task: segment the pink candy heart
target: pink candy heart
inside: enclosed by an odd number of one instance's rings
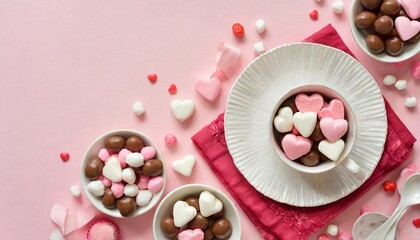
[[[283,150],[285,154],[290,160],[294,160],[306,154],[310,151],[311,147],[311,141],[307,138],[301,136],[297,136],[293,134],[288,134],[286,135],[285,135],[281,143]]]
[[[211,102],[215,101],[219,95],[221,90],[221,85],[220,81],[216,78],[212,78],[209,80],[199,80],[196,82],[195,89],[202,97]]]
[[[334,142],[341,138],[347,131],[348,127],[348,123],[347,120],[343,119],[335,119],[328,117],[327,117],[320,120],[320,128],[323,134],[330,142]]]
[[[149,190],[153,193],[159,192],[162,189],[163,185],[163,178],[161,176],[157,176],[150,179],[147,186],[148,186],[148,190]]]
[[[299,94],[296,96],[295,103],[297,107],[300,112],[313,112],[318,113],[323,106],[324,102],[322,95],[316,93],[309,96],[305,94]]]
[[[196,229],[192,230],[188,229],[183,231],[178,234],[178,240],[203,240],[204,238],[204,234],[202,230],[200,229]]]
[[[420,0],[400,0],[401,4],[407,14],[407,15],[411,17],[411,19],[416,19],[420,17]]]
[[[411,20],[406,17],[402,16],[395,18],[395,27],[401,39],[401,40],[405,41],[415,36],[420,30],[420,22],[415,20]]]
[[[318,118],[321,119],[328,117],[335,119],[344,119],[344,106],[342,102],[341,101],[337,99],[334,99],[330,101],[330,103],[325,106],[320,110],[318,114]]]

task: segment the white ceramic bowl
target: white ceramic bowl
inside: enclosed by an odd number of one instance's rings
[[[160,223],[163,218],[172,214],[173,207],[175,203],[179,200],[184,200],[190,196],[196,196],[198,197],[200,193],[204,191],[208,191],[215,195],[222,203],[224,208],[225,213],[224,217],[228,219],[231,223],[232,227],[232,232],[228,240],[237,240],[241,239],[241,225],[239,216],[237,211],[232,201],[223,193],[219,190],[210,186],[201,184],[189,184],[177,188],[172,191],[162,200],[157,209],[154,216],[153,223],[153,232],[155,240],[169,240],[169,238],[165,237],[160,227]]]
[[[148,211],[155,206],[162,196],[165,188],[166,182],[166,169],[165,162],[163,156],[155,144],[143,133],[134,130],[126,129],[120,129],[108,132],[100,136],[90,145],[85,154],[83,158],[80,171],[81,181],[82,188],[84,193],[93,206],[100,211],[105,214],[113,217],[122,218],[136,217]],[[162,189],[158,192],[154,194],[150,202],[145,206],[137,206],[136,210],[132,214],[127,217],[122,216],[119,211],[117,207],[110,209],[103,206],[101,197],[97,197],[92,194],[87,188],[87,184],[91,181],[86,177],[84,172],[87,162],[93,157],[97,156],[100,150],[100,149],[104,148],[104,143],[105,139],[112,136],[120,136],[126,138],[132,136],[136,136],[142,139],[145,146],[153,146],[156,150],[156,158],[162,161],[163,165],[163,171],[161,175],[163,178],[164,183]]]
[[[359,46],[366,54],[375,59],[382,62],[386,62],[390,63],[401,62],[412,57],[420,52],[420,41],[415,44],[404,44],[404,48],[402,53],[396,56],[392,56],[388,54],[384,51],[378,54],[375,54],[369,51],[366,45],[365,40],[365,36],[362,29],[357,28],[354,23],[355,18],[362,10],[362,6],[359,0],[353,0],[351,7],[349,21],[353,37]]]

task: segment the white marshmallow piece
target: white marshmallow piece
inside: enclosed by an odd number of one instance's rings
[[[197,210],[193,207],[188,205],[188,203],[184,201],[178,201],[174,204],[173,208],[173,212],[174,224],[177,227],[181,227],[185,225],[194,218],[197,214]]]
[[[327,157],[333,161],[337,161],[341,154],[344,149],[345,145],[344,141],[341,139],[340,139],[335,142],[330,142],[327,140],[323,140],[319,143],[318,148],[319,151]]]
[[[312,133],[315,128],[317,120],[317,114],[314,112],[296,112],[293,116],[292,121],[294,125],[301,135],[305,137],[309,137]]]
[[[102,181],[100,180],[96,180],[88,183],[87,188],[93,195],[99,197],[104,195],[105,191],[105,187]]]
[[[104,176],[113,182],[120,182],[122,179],[122,170],[119,159],[115,157],[110,157],[110,158],[103,168],[102,173]]]
[[[396,77],[392,75],[386,75],[383,80],[383,84],[387,86],[389,86],[394,85],[396,81]]]
[[[76,186],[71,186],[70,191],[73,197],[79,197],[81,196],[81,192],[79,186],[75,185]]]
[[[255,24],[256,30],[259,34],[263,33],[266,29],[266,27],[265,22],[261,19],[260,19],[256,21]]]
[[[134,170],[131,168],[125,168],[124,170],[123,168],[122,175],[122,180],[127,183],[129,184],[133,184],[135,182],[136,178]]]
[[[332,5],[332,6],[334,13],[338,14],[342,14],[344,9],[344,5],[343,1],[339,0],[336,0]]]
[[[410,98],[406,98],[405,105],[405,106],[409,108],[413,108],[415,107],[417,102],[416,101],[416,97],[408,97]]]
[[[338,232],[338,226],[334,224],[329,224],[327,227],[326,232],[328,235],[333,236],[337,236]]]
[[[258,55],[260,55],[264,53],[265,51],[265,47],[262,41],[258,42],[254,44],[255,53]]]
[[[135,102],[132,107],[132,110],[136,115],[141,116],[145,111],[144,107],[142,103],[138,101],[139,102]]]
[[[192,155],[188,155],[183,158],[179,160],[175,160],[172,164],[172,168],[177,172],[187,177],[191,175],[193,168],[195,164],[195,157]]]
[[[134,197],[138,194],[139,190],[138,186],[135,184],[127,184],[126,186],[125,184],[124,191],[124,195],[130,197]]]
[[[292,130],[293,126],[292,117],[293,119],[293,112],[291,108],[289,107],[284,107],[280,109],[274,119],[274,125],[277,131],[281,133],[289,132]]]
[[[139,190],[139,191],[136,197],[136,202],[138,206],[144,206],[148,204],[152,198],[153,197],[153,193],[151,191],[147,190]]]
[[[193,101],[188,99],[188,100],[181,101],[179,100],[173,100],[171,104],[171,109],[172,113],[176,119],[180,121],[180,122],[184,122],[186,120],[194,113],[195,105]]]
[[[221,211],[223,207],[223,205],[221,201],[209,191],[204,191],[200,194],[199,198],[199,202],[200,212],[204,217],[208,217]]]
[[[144,165],[144,156],[137,152],[133,152],[135,153],[128,154],[126,157],[126,162],[129,166],[134,167],[142,167],[140,166]]]
[[[407,81],[405,80],[399,80],[397,81],[396,81],[395,85],[396,89],[401,90],[403,90],[407,88]]]

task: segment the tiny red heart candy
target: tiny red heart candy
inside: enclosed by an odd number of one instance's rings
[[[171,94],[175,94],[177,92],[177,88],[175,84],[171,84],[169,88],[168,87],[168,92]]]
[[[420,218],[416,218],[418,219],[414,219],[412,222],[413,224],[416,228],[420,228]]]
[[[383,184],[383,188],[385,192],[395,192],[396,188],[396,183],[393,181],[385,181]]]
[[[60,157],[62,160],[63,161],[68,161],[70,157],[69,153],[65,152],[61,153],[60,152]]]
[[[313,10],[313,11],[309,13],[310,18],[313,20],[317,20],[318,18],[318,11],[317,10]]]
[[[152,83],[155,83],[157,80],[157,75],[155,74],[150,74],[147,76],[148,80]]]
[[[235,36],[239,38],[242,38],[244,35],[244,27],[239,23],[234,23],[232,27],[232,31]]]

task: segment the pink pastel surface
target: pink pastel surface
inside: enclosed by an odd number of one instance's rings
[[[287,1],[269,0],[264,2],[247,0],[219,1],[170,1],[166,0],[126,1],[49,1],[2,1],[0,9],[0,80],[0,104],[3,113],[0,122],[2,162],[8,167],[1,168],[0,182],[12,184],[3,184],[2,191],[7,196],[0,199],[2,239],[46,239],[55,227],[49,218],[49,213],[55,202],[65,206],[71,211],[80,210],[90,204],[84,194],[78,199],[71,196],[68,188],[80,182],[80,161],[91,142],[105,132],[120,128],[131,128],[145,133],[155,142],[170,166],[171,161],[192,153],[198,159],[190,178],[182,178],[172,171],[167,171],[167,183],[164,195],[177,187],[190,183],[201,183],[213,186],[230,196],[191,143],[190,137],[224,111],[229,91],[239,73],[222,82],[222,90],[214,103],[210,103],[195,93],[194,84],[197,79],[208,78],[216,66],[215,58],[218,44],[224,41],[241,49],[240,71],[255,58],[253,44],[262,40],[267,50],[285,43],[300,41],[329,23],[334,26],[350,49],[373,76],[394,110],[416,137],[420,140],[419,109],[406,109],[404,103],[407,96],[419,96],[420,85],[412,76],[410,70],[412,62],[420,60],[419,54],[395,69],[391,64],[381,63],[365,55],[352,38],[348,18],[351,1],[344,1],[344,13],[336,16],[330,7],[334,0],[324,0],[322,6],[315,1]],[[367,203],[373,210],[391,214],[399,199],[398,194],[389,195],[381,189],[382,182],[333,220],[340,228],[350,232],[360,208]],[[157,205],[144,215],[131,219],[113,219],[120,227],[124,240],[152,239],[152,221]],[[171,116],[170,104],[173,99],[194,99],[197,108],[192,118],[181,124]],[[420,213],[420,205],[409,209],[401,220],[400,239],[415,239],[420,231],[410,224]],[[241,221],[243,239],[262,239],[259,233],[235,202]],[[384,87],[381,80],[389,73],[409,82],[405,93],[396,92],[394,88]],[[395,180],[405,165],[412,163],[420,166],[419,144],[415,144],[412,156],[406,163],[389,176],[386,180]],[[231,26],[235,21],[244,25],[246,31],[244,40],[238,40],[231,34]],[[140,99],[147,111],[140,118],[132,113],[131,105]],[[67,235],[66,240],[85,239],[87,231],[86,227]],[[253,29],[256,19],[263,19],[268,27],[262,36]],[[179,138],[176,145],[167,147],[163,139],[169,131]],[[320,14],[317,21],[310,20],[307,14],[316,8]],[[154,85],[149,82],[146,76],[152,72],[160,77]],[[167,89],[172,82],[179,87],[175,95],[168,94]],[[70,160],[62,163],[59,153],[70,152]],[[42,191],[30,184],[34,179],[48,190]],[[322,229],[309,239],[314,240],[326,230]],[[17,166],[20,171],[9,171]],[[33,199],[38,199],[34,208]]]

